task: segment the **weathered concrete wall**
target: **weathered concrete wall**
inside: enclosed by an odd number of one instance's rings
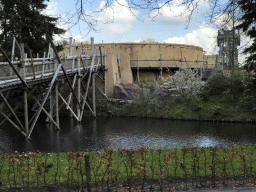
[[[103,45],[107,52],[112,52],[116,54],[120,51],[125,51],[129,48],[131,52],[130,56],[131,60],[137,60],[137,50],[139,55],[139,60],[160,60],[160,54],[162,54],[162,59],[167,60],[174,59],[181,60],[181,50],[182,52],[183,66],[196,67],[197,65],[196,61],[198,56],[198,61],[203,61],[203,48],[197,46],[181,44],[159,43],[105,43]],[[145,67],[153,66],[155,67],[160,66],[160,61],[140,61],[138,66]],[[162,66],[180,66],[182,62],[178,61],[162,61]],[[91,45],[87,44],[82,47],[84,53],[86,48],[88,54],[90,54],[90,46]],[[64,52],[66,56],[68,52],[68,46],[59,54],[63,55]],[[137,66],[137,61],[132,61],[130,66]],[[202,66],[202,62],[198,62],[198,67]],[[102,44],[95,44],[98,48]],[[186,61],[195,61],[193,62],[184,62]],[[76,56],[76,50],[75,53]],[[99,55],[99,50],[98,53]]]
[[[107,53],[107,57],[106,61],[107,65],[106,82],[106,87],[107,91],[106,93],[108,97],[112,97],[114,85],[118,83],[120,83],[120,75],[118,71],[117,56],[116,54],[112,53]]]
[[[204,56],[205,58],[205,62],[206,60],[208,64],[208,68],[212,68],[216,63],[217,57],[217,55],[206,55]],[[219,62],[219,58],[218,56],[218,60]]]
[[[120,51],[120,64],[121,78],[121,82],[124,83],[132,83],[134,82],[131,68],[130,63],[130,50],[129,48],[125,51]]]

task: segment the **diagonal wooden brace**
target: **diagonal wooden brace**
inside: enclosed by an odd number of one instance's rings
[[[28,134],[27,137],[29,139],[32,132],[37,121],[40,114],[47,99],[51,91],[55,81],[58,75],[60,69],[62,65],[63,64],[59,64],[56,70],[52,80],[49,87],[47,92],[39,108],[36,113],[36,115],[30,129]]]
[[[94,66],[94,62],[96,54],[97,47],[95,46],[93,53],[91,65],[89,75],[87,82],[87,85],[85,93],[83,97],[82,109],[80,117],[80,121],[81,123],[82,119],[84,108],[85,105],[88,92],[91,78]]]
[[[71,83],[68,77],[65,69],[64,66],[61,66],[61,68],[66,79],[71,90],[74,95],[77,102],[81,110],[82,108],[81,103],[80,103],[76,94],[73,88],[72,87]],[[56,49],[54,44],[49,36],[47,36],[47,38],[51,45],[53,49],[57,60],[59,64],[61,64],[60,57],[59,59],[58,53]]]
[[[18,77],[21,81],[24,86],[27,87],[28,87],[27,82],[26,84],[25,79],[23,79],[19,73],[13,65],[8,57],[0,45],[0,50],[3,54],[6,59],[11,67],[14,71]]]
[[[12,108],[9,104],[8,102],[3,95],[1,91],[0,92],[0,97],[1,97],[3,101],[11,112],[14,117],[19,124],[24,131],[25,129],[20,121],[15,113]]]

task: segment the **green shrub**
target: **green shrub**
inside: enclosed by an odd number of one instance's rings
[[[203,91],[209,91],[207,92],[211,95],[221,95],[223,91],[225,91],[230,88],[231,84],[231,80],[230,78],[219,75],[214,76],[210,81],[209,79],[209,81],[205,87],[204,86]]]

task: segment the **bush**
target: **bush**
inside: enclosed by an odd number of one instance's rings
[[[210,80],[209,81],[205,87],[204,85],[203,92],[210,94],[208,95],[221,95],[223,91],[225,91],[231,87],[231,79],[227,77],[225,77],[221,75],[217,75],[215,76]]]

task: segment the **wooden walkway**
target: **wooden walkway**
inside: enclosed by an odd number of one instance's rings
[[[20,61],[11,61],[6,55],[3,49],[0,46],[0,50],[9,62],[0,62],[0,115],[4,118],[0,123],[0,127],[7,121],[13,125],[22,135],[29,139],[34,129],[39,117],[42,111],[46,114],[47,120],[55,125],[56,129],[60,129],[59,122],[59,110],[65,106],[66,110],[70,110],[70,115],[75,118],[78,122],[82,122],[83,113],[86,107],[90,110],[94,117],[96,117],[95,88],[95,78],[98,74],[100,70],[103,71],[103,80],[105,85],[106,66],[105,61],[106,54],[103,54],[103,48],[100,46],[100,55],[97,55],[97,47],[93,45],[93,40],[92,38],[91,49],[93,51],[91,55],[82,55],[80,49],[77,49],[77,56],[72,56],[61,58],[59,57],[52,41],[48,39],[51,45],[48,56],[43,58],[26,58],[26,54],[24,52],[24,44],[18,44],[21,57]],[[12,92],[18,90],[22,92],[23,100],[14,105],[10,101],[15,99]],[[64,96],[59,90],[59,84],[62,83],[68,85],[69,91],[68,96]],[[91,105],[88,101],[89,89],[91,86]],[[23,108],[23,115],[19,116],[17,113],[21,108]],[[33,100],[33,105],[28,105],[28,97],[30,104]],[[34,115],[29,114],[29,111],[34,111]],[[40,87],[43,87],[43,91],[39,91]],[[48,109],[47,111],[46,103],[48,103]],[[100,90],[103,94],[104,94],[104,91]]]

